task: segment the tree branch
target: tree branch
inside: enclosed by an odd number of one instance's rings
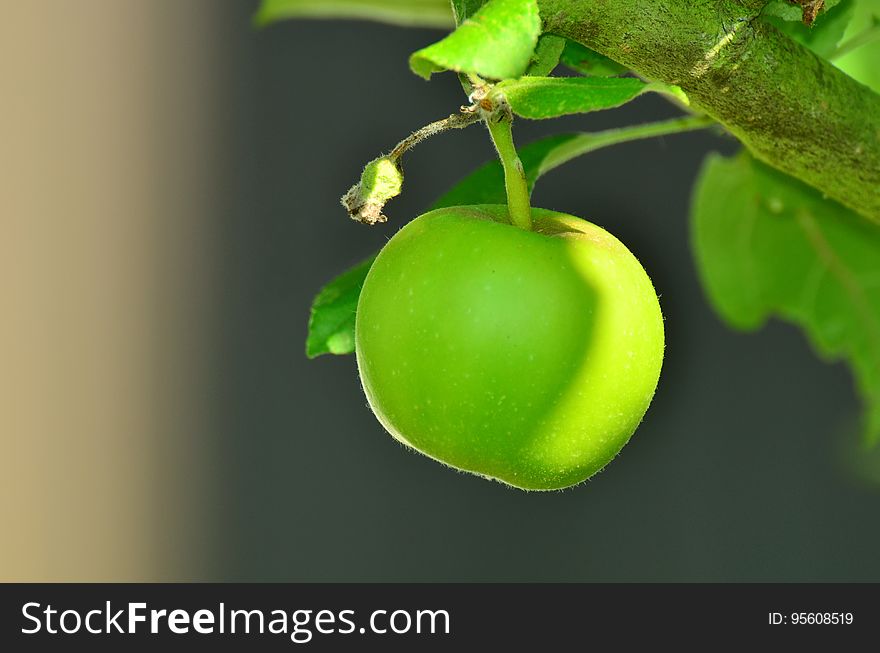
[[[802,180],[874,221],[880,222],[880,96],[757,18],[766,1],[754,0],[538,0],[547,31],[571,38],[616,60],[644,76],[680,86],[687,92],[692,104],[720,122],[761,160]]]

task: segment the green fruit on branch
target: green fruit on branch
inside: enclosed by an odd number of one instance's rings
[[[664,348],[663,321],[656,293],[642,266],[622,243],[599,227],[576,217],[533,208],[533,230],[511,226],[506,205],[441,208],[415,219],[398,232],[382,250],[368,274],[358,303],[355,340],[359,373],[369,404],[384,427],[399,441],[447,465],[529,490],[561,489],[584,481],[609,463],[624,446],[644,416],[658,383]]]

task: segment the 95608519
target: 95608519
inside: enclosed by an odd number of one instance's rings
[[[852,625],[854,622],[854,616],[852,612],[792,612],[788,613],[774,612],[768,613],[768,624],[773,625]]]

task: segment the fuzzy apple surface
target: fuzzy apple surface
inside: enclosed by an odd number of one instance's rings
[[[507,206],[483,205],[440,209],[420,216],[401,229],[383,248],[366,278],[357,308],[355,341],[359,374],[371,408],[388,432],[401,442],[451,467],[491,478],[522,489],[549,490],[572,486],[589,478],[617,455],[642,420],[656,389],[664,352],[663,319],[655,290],[643,267],[623,244],[606,231],[580,218],[533,208],[534,229],[530,231],[507,224]]]

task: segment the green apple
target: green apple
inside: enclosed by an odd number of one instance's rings
[[[663,319],[655,290],[643,267],[622,243],[598,226],[569,215],[533,208],[533,231],[509,225],[506,206],[484,205],[440,209],[419,217],[402,228],[383,248],[366,278],[357,308],[355,341],[359,373],[370,406],[384,427],[400,442],[454,468],[492,478],[522,489],[547,490],[564,488],[584,481],[611,461],[624,446],[644,416],[658,383],[664,349]]]

